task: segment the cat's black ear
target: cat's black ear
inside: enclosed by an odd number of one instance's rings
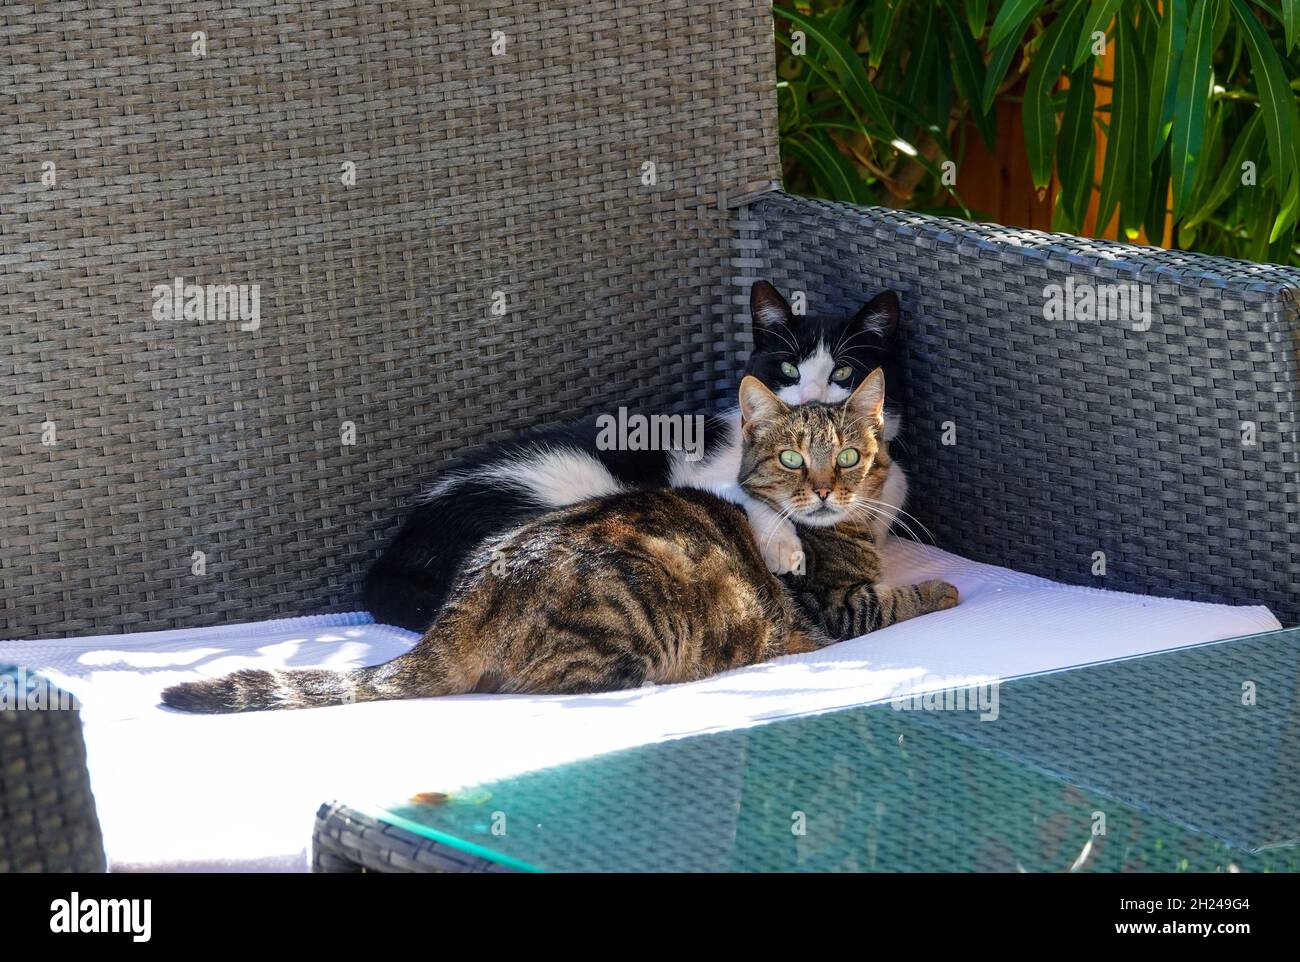
[[[864,330],[875,332],[887,343],[893,340],[897,333],[900,310],[900,305],[897,293],[886,289],[866,303],[852,318],[852,323]]]
[[[757,281],[751,289],[751,314],[755,346],[761,349],[775,337],[779,337],[774,332],[794,322],[794,315],[788,303],[776,288],[767,281]]]
[[[748,435],[754,426],[761,422],[772,418],[788,410],[788,406],[773,393],[757,378],[748,374],[742,380],[739,392],[739,404],[742,428]]]

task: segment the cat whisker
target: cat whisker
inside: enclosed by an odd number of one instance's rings
[[[870,516],[883,518],[892,516],[887,508],[880,505],[869,499],[864,499],[853,502],[850,506],[850,510],[855,510],[861,512],[867,512]]]
[[[846,336],[850,337],[848,343],[851,343],[853,339],[868,332],[861,329],[854,331],[851,326],[845,325],[841,331],[833,352],[838,353],[840,349],[844,346]]]
[[[847,331],[841,334],[840,340],[836,343],[835,352],[837,353],[841,350],[847,349],[857,338],[866,336],[876,332],[865,330],[860,330],[855,332],[845,342],[844,338]]]
[[[777,336],[784,344],[788,346],[796,357],[799,357],[798,345],[788,330],[786,330],[784,325],[777,325],[779,326],[763,327],[764,330]]]
[[[937,540],[930,529],[918,518],[914,515],[900,507],[896,509],[899,517],[910,519],[910,522],[915,523],[926,535],[932,545],[937,545]]]
[[[891,449],[896,447],[905,453],[909,454],[913,453],[910,445],[899,435],[889,441],[888,443]]]
[[[863,498],[850,504],[848,510],[852,513],[856,513],[860,518],[864,511],[869,518],[886,519],[897,522],[904,531],[914,540],[918,542],[921,540],[905,519],[901,519],[887,510],[893,507],[885,504],[882,508],[882,503],[878,503],[868,498]]]
[[[937,546],[937,541],[929,528],[914,515],[900,507],[896,507],[873,499],[864,497],[859,503],[868,504],[877,510],[883,510],[887,509],[896,511],[898,519],[905,529],[910,531],[910,525],[906,519],[910,519],[924,532],[930,543]]]
[[[840,427],[846,432],[856,427],[864,422],[865,418],[859,415],[857,416],[852,416],[849,420],[841,422]],[[871,431],[874,432],[876,429],[872,427]]]
[[[852,516],[860,519],[864,516],[871,520],[890,520],[897,523],[908,536],[912,540],[920,543],[921,539],[905,520],[893,517],[887,512],[880,509],[874,505],[863,502],[856,502],[849,506],[848,513]]]
[[[779,512],[776,520],[773,524],[765,541],[763,547],[763,552],[766,553],[767,549],[770,545],[772,539],[780,528],[780,523],[790,517],[793,512],[793,506],[787,505]]]

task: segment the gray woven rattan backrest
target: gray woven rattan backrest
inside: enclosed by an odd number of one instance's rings
[[[772,194],[745,208],[737,305],[754,277],[769,276],[782,288],[807,291],[810,312],[853,311],[870,293],[887,286],[902,292],[908,382],[902,387],[908,426],[900,456],[913,467],[911,509],[944,547],[967,556],[1078,584],[1210,601],[1269,605],[1284,623],[1300,623],[1300,434],[1297,423],[1297,299],[1300,271],[877,209],[858,209]],[[1149,330],[1136,330],[1130,320],[1044,320],[1045,287],[1075,285],[1149,284],[1153,314]],[[1099,552],[1104,553],[1105,575],[1094,574]]]
[[[757,0],[691,0],[481,3],[288,0],[263,8],[205,0],[185,4],[62,2],[36,13],[31,3],[0,3],[0,601],[0,637],[155,629],[356,608],[356,585],[410,496],[456,456],[525,427],[631,402],[682,408],[708,402],[726,358],[731,199],[777,176],[770,8]],[[244,331],[236,320],[155,320],[155,286],[191,283],[259,285],[260,329]],[[493,316],[496,291],[504,292],[505,316]]]

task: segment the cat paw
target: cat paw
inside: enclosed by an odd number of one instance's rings
[[[927,611],[931,612],[948,609],[956,606],[959,601],[959,592],[955,586],[947,582],[939,580],[928,580],[918,585],[922,600],[926,607]]]
[[[774,574],[781,575],[792,573],[801,574],[805,571],[805,561],[801,543],[794,525],[787,520],[782,520],[759,541],[767,568]]]

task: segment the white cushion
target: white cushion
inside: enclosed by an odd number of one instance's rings
[[[175,682],[247,668],[345,667],[383,662],[410,647],[416,634],[371,623],[366,615],[335,615],[212,628],[33,642],[0,642],[0,659],[41,671],[81,699],[93,786],[112,869],[306,870],[314,811],[323,800],[374,802],[457,786],[620,748],[790,716],[876,702],[920,691],[1073,667],[1280,628],[1266,608],[1199,604],[1064,585],[974,562],[922,545],[894,540],[887,551],[886,572],[892,584],[944,577],[960,588],[961,605],[810,654],[793,656],[690,684],[586,696],[467,696],[240,715],[191,716],[160,707],[158,693]]]

